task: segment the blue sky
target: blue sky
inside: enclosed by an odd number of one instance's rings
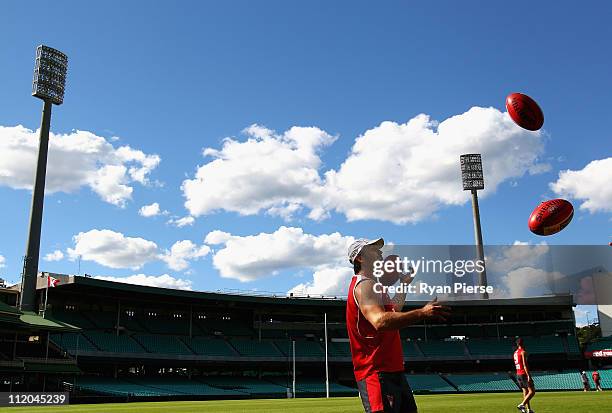
[[[30,95],[35,46],[42,43],[63,50],[70,58],[65,104],[54,108],[51,131],[63,137],[62,151],[48,167],[58,171],[52,192],[46,198],[41,254],[58,253],[55,261],[40,260],[43,271],[77,273],[77,256],[81,255],[81,272],[109,277],[150,276],[149,282],[205,290],[228,289],[286,291],[299,285],[314,292],[331,292],[341,286],[343,247],[351,237],[383,237],[398,244],[472,244],[471,205],[454,188],[448,163],[458,149],[482,149],[489,187],[480,202],[485,244],[542,241],[527,230],[527,217],[541,200],[562,196],[574,203],[576,214],[568,229],[545,240],[550,244],[607,244],[610,240],[612,194],[608,186],[612,148],[607,123],[611,58],[601,47],[612,35],[609,20],[612,6],[602,3],[596,5],[513,3],[511,7],[475,2],[294,2],[268,1],[195,2],[43,2],[27,3],[12,1],[5,4],[0,19],[0,49],[3,55],[0,117],[5,167],[0,173],[1,276],[17,282],[24,254],[31,195],[26,188],[35,133],[40,121],[41,102]],[[527,133],[508,123],[504,100],[513,91],[528,93],[539,102],[546,116],[541,133]],[[158,202],[161,211],[155,216],[139,216],[139,208]],[[434,154],[440,149],[440,160],[422,160],[419,154]],[[193,224],[178,227],[175,220],[192,216]],[[187,195],[184,182],[193,181],[193,191]]]

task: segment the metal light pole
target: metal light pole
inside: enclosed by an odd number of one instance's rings
[[[292,340],[292,357],[293,371],[292,384],[293,398],[297,397],[296,396],[296,357],[295,344],[296,346],[295,340]]]
[[[326,398],[329,398],[329,376],[328,355],[328,341],[327,320],[327,313],[324,313],[324,319],[325,351],[325,366],[326,388]]]
[[[38,270],[40,242],[44,200],[44,195],[50,125],[52,104],[61,105],[63,102],[68,60],[65,54],[55,49],[41,45],[37,47],[34,74],[32,95],[44,101],[40,131],[38,157],[32,198],[28,238],[24,260],[24,267],[22,275],[20,306],[21,311],[35,311],[36,282]]]
[[[484,253],[481,229],[480,220],[477,191],[484,189],[484,181],[482,165],[482,159],[480,154],[465,154],[460,156],[460,160],[462,176],[463,190],[471,190],[475,238],[477,250],[477,258],[484,264]],[[483,272],[479,272],[479,285],[487,287],[486,269],[483,268]],[[480,297],[488,300],[488,293],[482,292]]]
[[[590,326],[589,311],[586,311],[587,325],[587,327]]]

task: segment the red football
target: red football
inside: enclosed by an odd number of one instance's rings
[[[396,255],[388,255],[384,260],[383,268],[384,274],[381,276],[380,281],[383,285],[390,286],[396,283],[400,276],[400,272],[397,271],[397,266],[396,261],[399,257]],[[391,269],[392,267],[392,271],[386,271],[386,266],[387,264]],[[390,261],[394,263],[393,267],[392,265],[386,263]]]
[[[568,225],[572,219],[574,211],[572,204],[564,199],[555,199],[543,202],[534,209],[529,218],[528,225],[530,230],[537,235],[551,235],[560,231]]]
[[[544,120],[544,116],[542,111],[536,102],[530,97],[521,93],[511,93],[506,99],[506,107],[509,114],[513,121],[521,127],[528,130],[533,131],[539,130],[543,126]]]

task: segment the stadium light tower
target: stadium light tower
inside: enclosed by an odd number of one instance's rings
[[[471,191],[472,199],[472,204],[476,246],[477,248],[477,259],[484,263],[484,252],[481,229],[477,190],[484,190],[484,180],[482,164],[482,158],[480,154],[465,154],[460,156],[460,160],[462,177],[463,189]],[[479,273],[479,285],[486,287],[487,285],[486,269]],[[483,292],[480,297],[488,300],[488,293]]]
[[[49,135],[52,105],[59,105],[63,103],[68,60],[65,54],[55,49],[40,44],[36,50],[36,56],[33,83],[32,95],[43,100],[43,110],[40,130],[38,155],[32,199],[28,238],[22,276],[20,303],[20,309],[26,311],[35,311],[36,282],[38,270],[40,243],[44,198]]]

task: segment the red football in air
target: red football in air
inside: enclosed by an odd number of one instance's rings
[[[380,279],[380,281],[383,285],[390,286],[396,283],[400,276],[400,272],[397,271],[397,267],[396,262],[398,255],[389,255],[384,259],[384,263],[390,261],[394,263],[392,271],[386,271],[384,266],[383,269],[384,273]]]
[[[564,199],[555,199],[543,202],[534,209],[529,218],[528,226],[531,231],[538,235],[551,235],[560,231],[568,225],[572,219],[574,211],[572,204]]]
[[[543,126],[544,120],[544,116],[542,111],[536,102],[530,97],[521,93],[511,93],[506,99],[506,107],[510,116],[516,124],[525,129],[532,131],[537,131]]]

